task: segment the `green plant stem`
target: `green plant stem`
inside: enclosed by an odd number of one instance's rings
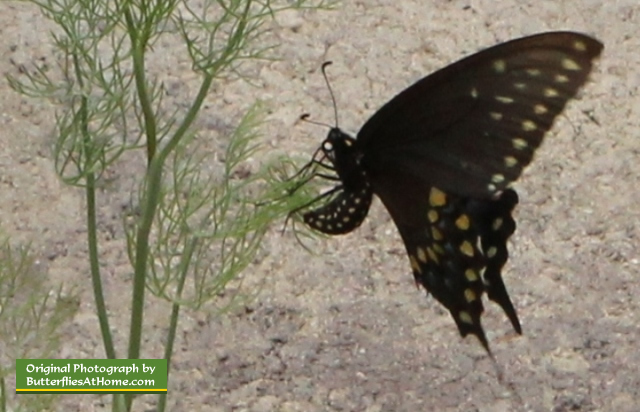
[[[170,317],[170,325],[168,333],[168,337],[164,356],[167,361],[167,373],[170,375],[171,362],[178,324],[181,305],[180,303],[174,303],[172,306],[172,311]],[[177,290],[177,301],[181,299],[182,294],[194,252],[198,242],[196,237],[189,244],[188,248],[183,253],[179,269],[180,271],[180,278]],[[166,409],[167,392],[159,394],[159,396],[157,412],[164,412]]]
[[[154,114],[151,102],[151,97],[148,92],[145,69],[145,55],[148,38],[146,35],[141,36],[131,12],[129,3],[124,2],[124,14],[127,24],[127,28],[132,44],[132,59],[134,70],[134,75],[139,102],[143,114],[146,138],[147,156],[147,163],[150,164],[156,153],[157,141],[157,131],[156,118]]]
[[[109,324],[108,316],[103,291],[99,264],[96,216],[95,174],[91,172],[86,174],[86,187],[85,192],[87,204],[87,219],[89,256],[94,297],[101,331],[106,354],[108,359],[116,359],[116,355]]]
[[[1,379],[0,377],[0,412],[6,412],[7,400],[6,392],[5,379],[3,376]]]
[[[97,315],[98,315],[100,327],[107,357],[113,359],[116,357],[114,346],[112,339],[102,286],[102,280],[99,263],[98,252],[97,228],[95,188],[95,175],[93,171],[86,172],[86,187],[85,191],[87,204],[87,231],[91,276]],[[82,96],[79,110],[80,118],[80,129],[83,136],[84,151],[87,162],[90,166],[93,158],[92,141],[88,126],[88,102],[86,96]],[[74,53],[73,56],[76,79],[81,90],[84,86],[84,78],[80,69],[81,65],[78,55]]]
[[[132,299],[132,305],[129,341],[129,359],[139,359],[143,319],[147,265],[149,250],[149,238],[160,196],[163,166],[167,157],[178,144],[197,116],[214,78],[206,74],[203,80],[198,94],[191,108],[182,123],[168,143],[152,160],[147,171],[147,181],[145,201],[143,206],[142,219],[136,237],[136,245]],[[127,394],[127,408],[131,407],[132,396]]]
[[[149,238],[161,190],[162,170],[167,157],[173,151],[196,118],[211,85],[213,80],[213,76],[205,75],[198,94],[191,108],[167,145],[152,160],[147,171],[147,182],[145,199],[142,211],[142,219],[136,237],[136,253],[135,257],[132,311],[129,347],[129,359],[135,359],[139,358],[143,316],[144,293],[149,247]]]
[[[147,172],[147,182],[145,199],[142,214],[141,224],[136,235],[136,243],[131,316],[129,340],[129,350],[128,355],[129,359],[139,359],[142,333],[146,280],[147,266],[149,250],[149,237],[151,230],[160,195],[163,160],[159,155],[152,159],[152,160]],[[126,396],[127,410],[130,410],[133,396],[128,394]]]

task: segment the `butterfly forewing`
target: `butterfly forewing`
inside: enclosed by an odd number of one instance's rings
[[[566,32],[556,32],[536,35],[497,45],[461,60],[422,79],[395,97],[368,120],[354,140],[335,127],[321,147],[342,184],[328,193],[338,193],[329,203],[304,215],[305,222],[313,228],[329,234],[347,233],[360,225],[366,216],[373,194],[378,195],[389,212],[403,239],[415,280],[450,311],[462,336],[475,334],[488,352],[489,346],[481,324],[483,293],[501,306],[517,332],[521,333],[520,323],[502,278],[502,269],[508,258],[507,241],[517,227],[511,213],[518,202],[518,196],[509,186],[529,163],[555,119],[586,81],[595,59],[604,47],[600,42],[582,34]]]
[[[598,41],[580,34],[562,32],[542,34],[497,45],[466,58],[422,79],[401,93],[380,109],[363,127],[358,135],[358,143],[364,155],[363,162],[367,170],[374,175],[386,173],[390,170],[402,170],[429,180],[447,192],[476,197],[488,197],[505,188],[519,176],[559,113],[585,82],[595,59],[601,52],[602,46]]]

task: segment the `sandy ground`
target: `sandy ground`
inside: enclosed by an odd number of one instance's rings
[[[266,258],[248,270],[247,279],[264,280],[262,294],[245,309],[220,317],[208,313],[185,313],[177,345],[170,386],[171,410],[178,411],[559,411],[637,411],[640,398],[640,257],[637,252],[640,235],[639,149],[640,119],[640,6],[636,0],[606,2],[590,0],[548,1],[417,1],[368,0],[347,3],[334,12],[283,15],[273,29],[282,60],[262,66],[254,86],[238,82],[218,86],[199,124],[206,130],[232,126],[255,98],[265,99],[272,108],[263,141],[273,151],[310,155],[324,137],[323,129],[295,123],[301,113],[310,111],[315,119],[333,123],[332,106],[318,68],[324,60],[334,60],[331,73],[343,128],[354,133],[381,104],[415,80],[473,51],[508,39],[545,30],[570,29],[590,33],[605,42],[605,53],[582,97],[571,104],[516,187],[521,199],[517,212],[518,229],[512,240],[505,278],[523,325],[524,336],[516,338],[498,306],[489,304],[484,323],[497,360],[516,395],[496,379],[495,369],[474,338],[461,339],[449,314],[415,287],[397,231],[378,201],[363,226],[352,234],[314,243],[315,255],[308,255],[289,234],[281,238],[276,227],[264,244]],[[3,80],[0,84],[0,120],[3,130],[0,146],[0,217],[2,230],[16,242],[31,242],[55,282],[63,281],[81,288],[82,304],[60,356],[72,358],[103,357],[88,278],[82,191],[63,185],[55,175],[51,154],[53,109],[45,103],[17,96]],[[120,220],[141,165],[132,160],[119,166],[110,177],[115,181],[100,193],[100,231],[106,290],[121,354],[128,329],[128,312],[130,280]],[[0,5],[0,72],[17,76],[21,67],[55,59],[42,18],[32,6],[4,1]],[[166,314],[164,304],[150,301],[144,357],[160,357]],[[185,62],[169,65],[171,96],[177,106],[194,94],[194,78]],[[59,410],[100,411],[109,409],[108,397],[65,396]],[[167,56],[176,44],[159,45]]]

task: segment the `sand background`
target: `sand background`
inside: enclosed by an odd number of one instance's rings
[[[494,367],[474,338],[461,340],[449,314],[415,287],[398,233],[380,203],[376,201],[367,221],[353,234],[314,243],[315,255],[308,255],[289,234],[280,237],[277,226],[264,242],[265,258],[248,270],[246,279],[264,280],[262,294],[247,308],[222,317],[186,311],[176,348],[170,389],[171,411],[511,411],[636,411],[640,400],[640,257],[637,250],[640,233],[639,151],[640,119],[640,6],[636,0],[502,1],[411,1],[369,0],[348,2],[332,12],[289,13],[280,17],[269,35],[279,43],[281,60],[257,68],[255,85],[238,82],[217,85],[198,124],[210,135],[212,148],[224,148],[221,130],[232,127],[255,98],[264,99],[271,108],[262,142],[269,151],[310,155],[324,137],[323,129],[296,123],[299,114],[310,111],[315,119],[333,123],[333,110],[319,68],[324,60],[332,60],[331,77],[338,103],[342,128],[354,133],[382,103],[417,79],[482,47],[540,31],[568,29],[590,33],[604,42],[606,49],[589,85],[563,115],[519,183],[518,228],[510,243],[511,258],[504,275],[523,325],[524,337],[514,337],[508,322],[496,305],[489,304],[484,323],[496,357],[523,403],[496,380]],[[15,243],[31,242],[54,283],[63,281],[80,287],[82,308],[73,321],[61,356],[71,358],[104,357],[92,303],[85,240],[83,191],[63,185],[54,173],[51,151],[54,109],[47,103],[21,97],[0,80],[0,224]],[[128,312],[116,309],[129,305],[130,282],[120,216],[129,199],[135,175],[143,170],[136,158],[121,162],[109,177],[114,182],[101,191],[99,215],[106,291],[120,352],[128,329]],[[4,2],[0,4],[0,73],[18,76],[20,68],[55,59],[45,23],[36,8],[24,3]],[[168,99],[178,107],[195,93],[197,81],[186,62],[167,59],[180,44],[166,41],[150,63],[167,69]],[[166,319],[164,305],[150,301],[144,357],[158,357]],[[64,396],[59,410],[108,411],[108,397]]]

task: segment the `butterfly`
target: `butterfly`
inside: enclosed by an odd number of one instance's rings
[[[415,281],[450,311],[461,336],[475,335],[487,352],[491,353],[481,322],[484,293],[502,308],[517,333],[522,334],[521,325],[502,278],[502,269],[508,258],[507,241],[517,228],[512,213],[519,199],[511,185],[529,163],[556,118],[585,83],[604,45],[594,38],[576,32],[547,32],[505,42],[473,54],[421,79],[390,100],[369,119],[354,138],[336,126],[332,128],[311,161],[300,172],[313,169],[308,179],[319,176],[337,182],[336,186],[292,214],[322,199],[328,199],[321,207],[303,213],[303,220],[311,228],[329,235],[347,234],[360,226],[366,217],[374,195],[378,196],[391,216],[402,238]]]

